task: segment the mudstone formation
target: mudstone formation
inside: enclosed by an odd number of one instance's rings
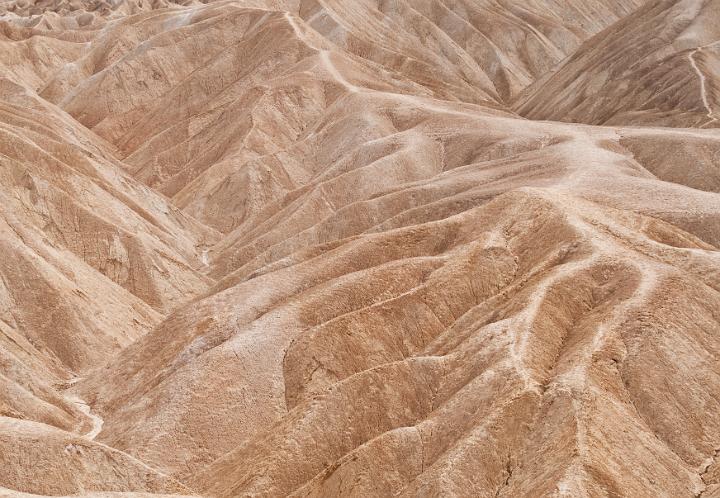
[[[72,496],[117,498],[178,496],[359,497],[720,497],[720,0],[217,0],[0,0],[0,497]]]

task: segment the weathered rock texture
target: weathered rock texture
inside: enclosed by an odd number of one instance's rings
[[[220,0],[216,2],[15,0],[0,3],[0,496],[457,496],[720,497],[720,136],[718,132],[720,2],[713,0],[531,0],[356,0]]]

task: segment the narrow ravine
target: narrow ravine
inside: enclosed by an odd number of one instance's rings
[[[65,394],[65,397],[70,401],[84,414],[92,421],[91,430],[84,434],[83,437],[93,440],[97,437],[102,430],[104,419],[95,413],[93,413],[90,405],[84,400],[78,396],[73,394]],[[75,384],[82,378],[76,377],[67,384],[68,388]]]

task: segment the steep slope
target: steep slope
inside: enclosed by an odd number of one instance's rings
[[[713,331],[717,331],[719,202],[717,195],[658,180],[623,145],[646,151],[662,137],[702,149],[719,143],[713,133],[591,128],[533,123],[438,101],[352,93],[313,131],[282,163],[316,165],[318,173],[307,186],[271,204],[210,252],[212,274],[222,279],[207,298],[175,314],[79,387],[106,417],[101,440],[124,449],[182,479],[191,479],[210,459],[221,457],[192,482],[214,496],[300,493],[376,495],[388,488],[410,494],[436,491],[434,483],[452,482],[457,491],[480,488],[493,496],[507,476],[507,465],[527,467],[507,496],[526,495],[532,487],[566,487],[576,494],[589,493],[610,480],[633,492],[669,490],[681,497],[702,487],[698,471],[718,440],[717,429],[706,425],[678,441],[670,425],[645,427],[662,396],[679,396],[661,417],[687,422],[716,393]],[[678,337],[708,380],[695,381],[681,374],[683,367],[645,339],[642,329]],[[558,432],[577,452],[557,455],[542,468],[530,462]],[[357,147],[340,146],[342,124],[357,113],[386,127],[355,128]],[[592,400],[576,407],[577,415],[533,427],[563,407],[592,394]],[[677,373],[663,379],[666,391],[646,395],[639,389],[666,369]],[[368,477],[349,488],[336,488],[354,465],[364,468]],[[497,453],[496,440],[503,440],[504,461],[484,462],[474,452]],[[683,323],[687,308],[694,307],[696,327],[670,328],[660,324]],[[603,417],[622,418],[624,424],[601,433]],[[641,469],[621,463],[627,454],[649,463]],[[104,384],[106,377],[123,378],[124,390]],[[429,454],[423,463],[407,456],[420,453],[420,444]],[[680,400],[688,383],[694,383],[693,397]],[[589,426],[569,430],[595,412]],[[478,414],[460,424],[458,412]],[[631,442],[620,444],[625,431],[636,434]],[[662,299],[669,294],[680,300],[671,306]],[[662,365],[643,375],[641,365]],[[642,162],[658,164],[660,159],[645,156]],[[685,296],[698,283],[700,295]],[[487,433],[488,416],[497,432]],[[453,467],[467,458],[463,471]]]
[[[76,494],[70,495],[74,498],[172,498],[191,498],[190,495],[182,495],[174,494],[170,495],[166,494],[160,494],[137,492],[90,492],[88,493]],[[5,488],[0,488],[0,497],[5,498],[44,498],[49,495],[42,495],[19,492]],[[59,498],[70,498],[70,496],[63,496]],[[60,495],[52,495],[56,496]]]
[[[517,111],[528,118],[611,125],[649,125],[687,127],[716,127],[716,83],[719,65],[717,47],[720,3],[713,1],[685,0],[665,0],[648,3],[642,8],[588,41],[553,73],[530,86],[516,102]]]
[[[174,199],[188,213],[224,232],[233,229],[253,210],[262,207],[265,198],[298,185],[303,179],[286,177],[281,171],[257,171],[255,159],[285,150],[349,89],[357,88],[480,103],[496,107],[559,62],[583,40],[639,6],[641,2],[602,2],[591,8],[576,2],[560,6],[548,1],[532,3],[523,8],[491,2],[422,3],[328,2],[254,2],[250,3],[216,2],[205,7],[139,15],[110,25],[92,42],[85,56],[60,70],[41,93],[118,147],[136,177]],[[237,196],[226,195],[236,187],[253,192],[242,197],[250,199],[238,205]],[[334,68],[341,65],[348,80],[338,81]],[[242,116],[227,126],[229,116]],[[242,66],[231,63],[242,57]]]
[[[223,0],[207,3],[14,1],[2,4],[0,27],[0,268],[0,496],[82,495],[127,497],[171,493],[210,496],[557,496],[710,497],[719,494],[720,408],[720,138],[714,130],[662,128],[657,125],[712,127],[716,1],[623,1],[390,0]]]
[[[108,18],[115,18],[150,10],[170,7],[176,4],[187,5],[199,3],[192,0],[127,0],[122,2],[102,0],[28,0],[3,0],[0,4],[0,14],[11,19],[18,24],[46,29],[75,29],[86,26],[97,20],[103,21]]]
[[[435,95],[445,99],[478,102],[477,89],[481,89],[496,101],[509,102],[521,90],[572,53],[583,40],[627,15],[643,4],[643,0],[617,1],[600,0],[592,3],[574,1],[536,0],[520,3],[506,0],[454,1],[437,0],[384,2],[375,0],[365,0],[349,3],[336,0],[302,0],[298,13],[310,26],[347,51],[383,66],[401,76],[433,89]]]
[[[84,36],[44,37],[33,31],[5,25],[9,39],[0,41],[3,48],[2,64],[8,69],[0,83],[0,291],[0,415],[4,417],[3,444],[0,484],[20,491],[66,493],[88,490],[178,491],[185,488],[170,479],[147,476],[147,469],[129,456],[118,458],[118,452],[104,447],[92,447],[91,456],[84,455],[83,445],[70,457],[68,451],[78,437],[63,431],[84,431],[90,422],[87,414],[61,391],[67,384],[100,365],[157,324],[170,309],[206,290],[211,281],[200,273],[202,249],[217,240],[217,233],[182,213],[166,199],[126,175],[108,145],[60,109],[37,96],[33,89],[40,88],[53,69],[80,53],[74,48]]]
[[[492,211],[512,225],[509,232],[493,225],[490,233],[475,240],[465,231],[480,225],[470,213],[446,221],[462,224],[438,267],[427,277],[406,278],[407,289],[388,293],[363,307],[363,293],[355,286],[324,295],[325,300],[340,304],[342,295],[354,298],[348,308],[324,312],[327,320],[295,336],[278,368],[283,368],[286,413],[269,429],[259,430],[203,472],[199,486],[220,497],[248,493],[319,495],[437,494],[444,491],[462,495],[474,489],[482,496],[550,495],[557,488],[576,496],[614,489],[635,496],[656,494],[689,495],[703,488],[698,473],[713,448],[704,438],[717,441],[717,429],[698,424],[698,440],[688,434],[678,437],[671,427],[645,421],[665,396],[683,397],[682,411],[666,405],[661,418],[689,420],[690,414],[714,396],[705,376],[693,381],[678,376],[683,367],[667,363],[677,350],[655,346],[644,335],[662,322],[679,323],[688,317],[667,311],[662,296],[677,286],[693,288],[692,279],[683,282],[684,273],[628,253],[621,239],[605,238],[574,217],[565,202],[555,215],[541,192],[499,197],[477,213],[482,218]],[[712,359],[718,351],[701,347],[717,328],[717,289],[707,287],[677,308],[697,302],[697,330],[682,336],[693,358],[717,379]],[[655,375],[664,375],[667,391],[654,394],[641,388]],[[589,224],[605,231],[596,206],[582,206],[594,214]],[[542,226],[542,234],[558,244],[541,245],[532,235]],[[428,225],[434,241],[443,224]],[[382,284],[364,279],[376,296]],[[318,306],[299,301],[301,313]],[[694,397],[682,395],[690,381]],[[708,252],[707,268],[718,263]],[[277,334],[288,334],[282,320]],[[602,420],[618,420],[609,428]],[[648,372],[647,365],[663,365]],[[578,199],[565,200],[578,207]],[[666,334],[677,329],[667,325]]]
[[[200,247],[213,241],[214,233],[181,213],[163,199],[123,174],[107,151],[97,146],[93,136],[73,122],[68,116],[32,95],[17,89],[0,106],[0,153],[4,227],[17,242],[9,245],[7,263],[26,261],[25,267],[11,265],[5,270],[11,273],[4,278],[9,307],[14,302],[26,303],[19,310],[26,313],[25,320],[33,320],[34,343],[40,344],[43,328],[52,326],[54,346],[46,345],[66,366],[79,371],[99,361],[102,355],[135,339],[143,329],[153,325],[158,316],[153,309],[162,312],[206,288],[208,280],[192,268],[201,266],[199,259]],[[71,288],[81,277],[87,282],[69,295],[78,300],[69,316],[76,316],[86,325],[64,323],[62,297],[58,303],[58,316],[40,312],[50,294],[24,295],[18,275],[34,273],[53,288],[65,280]],[[82,308],[93,305],[86,297],[96,295],[108,302],[95,313],[82,313]],[[115,313],[111,309],[122,305],[133,311]],[[114,340],[101,339],[98,333],[112,334]],[[101,326],[104,312],[110,322]],[[95,330],[85,335],[81,331],[87,327]],[[52,279],[51,274],[65,277]],[[81,343],[72,343],[75,336]]]
[[[92,491],[121,491],[132,489],[139,491],[172,493],[189,491],[186,487],[152,469],[128,455],[108,447],[46,425],[9,418],[0,417],[0,462],[3,467],[3,485],[15,489],[21,489],[33,493],[53,495]],[[43,446],[37,444],[37,438],[42,439]],[[63,460],[66,465],[58,465]]]

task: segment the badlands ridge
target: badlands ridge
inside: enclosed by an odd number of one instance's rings
[[[77,496],[91,497],[236,496],[720,497],[720,7],[720,0],[225,0],[203,4],[193,0],[0,0],[0,497]]]

